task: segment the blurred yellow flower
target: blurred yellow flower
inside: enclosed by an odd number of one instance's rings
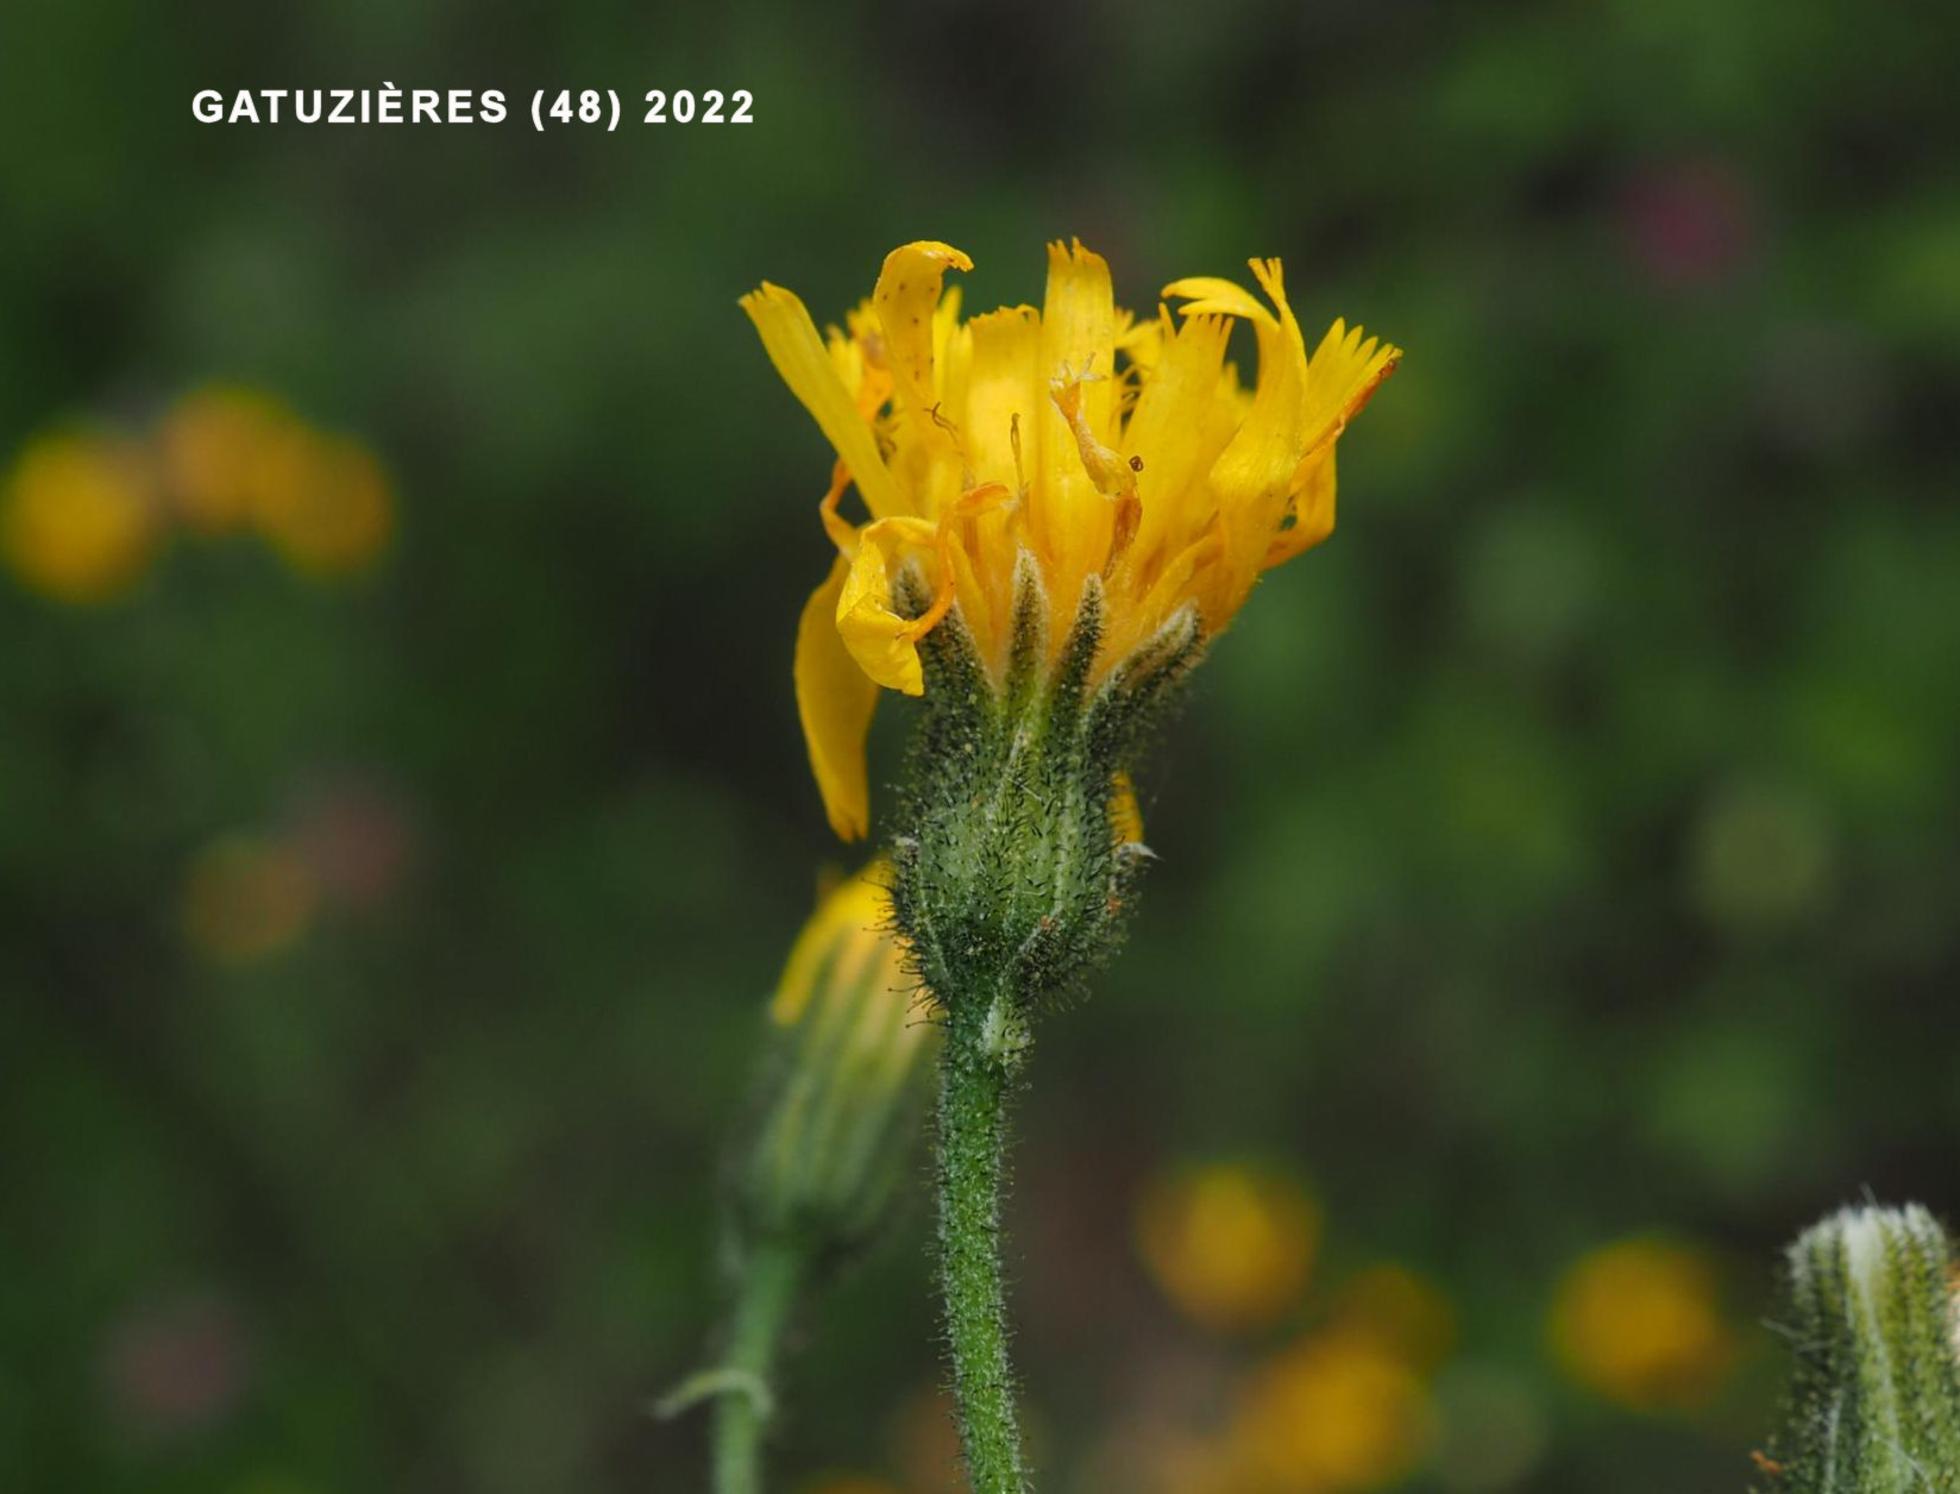
[[[1329,1332],[1304,1341],[1263,1365],[1247,1387],[1230,1428],[1230,1445],[1245,1488],[1318,1494],[1377,1488],[1398,1481],[1418,1466],[1428,1451],[1434,1432],[1432,1404],[1420,1376],[1398,1355],[1369,1333]]]
[[[1448,1355],[1455,1342],[1455,1312],[1448,1298],[1436,1285],[1403,1266],[1383,1262],[1363,1269],[1344,1283],[1333,1301],[1332,1324],[1339,1331],[1367,1334],[1418,1372],[1431,1373]]]
[[[373,454],[357,441],[294,426],[270,444],[260,464],[256,516],[259,527],[275,548],[296,570],[320,577],[361,570],[377,559],[393,535],[395,498],[388,477]]]
[[[308,929],[318,900],[314,881],[297,851],[281,843],[243,834],[217,840],[199,853],[189,867],[183,889],[182,916],[186,936],[195,949],[216,963],[241,966],[259,961],[288,948]]]
[[[1298,1304],[1321,1234],[1318,1210],[1297,1183],[1274,1171],[1239,1164],[1219,1163],[1187,1168],[1150,1183],[1140,1198],[1137,1212],[1137,1239],[1142,1259],[1165,1296],[1194,1322],[1214,1332],[1231,1332],[1267,1326]]]
[[[262,507],[261,492],[276,469],[275,454],[285,437],[302,427],[296,416],[274,397],[246,387],[211,384],[186,395],[171,408],[159,426],[157,438],[165,485],[176,513],[193,528],[206,533],[220,533],[247,526]]]
[[[0,547],[8,565],[25,584],[63,602],[81,604],[103,602],[128,589],[147,569],[158,539],[158,508],[140,460],[129,443],[112,437],[77,433],[57,433],[37,437],[24,448],[7,477],[0,519]]]
[[[1707,1403],[1720,1389],[1735,1361],[1736,1337],[1721,1311],[1717,1274],[1708,1256],[1692,1248],[1656,1239],[1635,1238],[1605,1246],[1578,1259],[1559,1284],[1549,1316],[1549,1340],[1560,1364],[1570,1376],[1612,1401],[1636,1410],[1691,1409]]]
[[[1089,578],[1101,578],[1106,627],[1093,670],[1099,678],[1180,614],[1209,636],[1223,631],[1261,573],[1322,541],[1334,527],[1335,441],[1398,361],[1401,352],[1337,320],[1311,351],[1288,304],[1279,260],[1250,261],[1265,302],[1230,280],[1201,277],[1175,281],[1162,294],[1183,302],[1181,322],[1166,309],[1141,320],[1115,306],[1108,264],[1080,244],[1050,244],[1044,306],[1003,308],[962,322],[958,287],[941,295],[946,271],[972,269],[970,258],[949,244],[920,240],[887,256],[872,296],[824,336],[794,293],[767,282],[741,300],[779,374],[830,441],[838,459],[819,513],[839,554],[804,610],[796,647],[797,698],[813,766],[833,828],[847,840],[864,834],[868,816],[864,742],[880,686],[916,695],[925,688],[917,644],[956,603],[996,676],[1004,671],[1022,557],[1032,561],[1046,590],[1050,647],[1063,646]],[[901,616],[893,589],[898,572],[916,560],[928,566],[936,597],[920,618]],[[1257,391],[1245,391],[1224,355],[1234,321],[1249,323],[1260,348]],[[837,508],[855,483],[869,522],[852,524]]]

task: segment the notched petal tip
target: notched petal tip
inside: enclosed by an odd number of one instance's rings
[[[1343,318],[1336,318],[1314,353],[1308,368],[1308,396],[1311,413],[1308,455],[1312,457],[1331,445],[1397,368],[1403,356],[1402,348],[1366,334],[1360,325],[1349,326]]]

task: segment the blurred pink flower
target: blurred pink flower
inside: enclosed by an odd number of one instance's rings
[[[255,1357],[247,1330],[233,1304],[223,1297],[205,1292],[148,1299],[110,1327],[101,1350],[101,1371],[114,1419],[129,1430],[156,1435],[187,1434],[216,1425],[235,1409],[251,1383]]]
[[[414,868],[420,848],[415,819],[402,794],[382,778],[356,769],[323,775],[306,784],[295,797],[287,822],[287,834],[325,896],[341,905],[359,911],[371,911],[391,901]]]
[[[1682,290],[1718,283],[1730,277],[1755,250],[1757,237],[1753,197],[1748,181],[1730,164],[1719,159],[1702,158],[1680,161],[1648,170],[1630,182],[1623,201],[1623,221],[1630,252],[1643,274],[1663,289]]]

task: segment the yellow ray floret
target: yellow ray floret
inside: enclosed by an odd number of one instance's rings
[[[1181,610],[1192,609],[1207,636],[1225,629],[1261,573],[1322,541],[1335,523],[1335,443],[1402,353],[1337,319],[1309,353],[1276,259],[1250,262],[1258,293],[1223,277],[1182,278],[1163,291],[1180,309],[1138,319],[1114,304],[1108,263],[1077,242],[1048,246],[1048,284],[1041,309],[1014,306],[963,320],[946,272],[973,268],[967,255],[947,243],[919,240],[887,255],[872,296],[825,337],[793,293],[766,283],[741,300],[779,373],[825,434],[838,460],[819,514],[839,557],[804,611],[796,654],[797,697],[813,765],[833,828],[850,840],[868,827],[864,739],[879,687],[917,695],[926,687],[917,642],[955,606],[997,676],[1005,666],[1017,564],[1030,556],[1048,597],[1051,648],[1066,636],[1087,578],[1101,578],[1106,622],[1094,674],[1103,675]],[[1232,323],[1247,323],[1258,346],[1258,378],[1248,391],[1225,356]],[[916,565],[932,602],[921,617],[901,610],[894,591],[901,574]],[[847,486],[858,489],[863,518],[842,512]]]

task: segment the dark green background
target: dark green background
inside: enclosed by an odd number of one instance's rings
[[[1862,1190],[1960,1207],[1960,1055],[1954,1047],[1960,520],[1954,500],[1960,282],[1953,27],[1935,9],[1762,0],[1515,4],[872,4],[171,6],[29,0],[0,23],[0,450],[68,419],[140,418],[206,378],[248,380],[373,443],[398,474],[400,541],[373,577],[317,588],[246,543],[176,546],[128,600],[76,611],[0,584],[0,1478],[9,1488],[228,1491],[697,1488],[699,1424],[655,1425],[639,1406],[698,1360],[712,1319],[711,1157],[739,1096],[758,1009],[833,845],[803,762],[787,673],[794,618],[828,551],[812,511],[830,460],[733,303],[765,275],[836,315],[900,240],[939,236],[973,253],[969,307],[1040,297],[1042,239],[1077,233],[1111,259],[1121,299],[1277,252],[1304,322],[1355,316],[1408,348],[1407,364],[1343,443],[1339,534],[1259,589],[1143,783],[1155,869],[1127,952],[1086,1005],[1042,1030],[1013,1199],[1020,1348],[1055,1490],[1195,1340],[1147,1289],[1128,1237],[1134,1184],[1180,1156],[1259,1154],[1301,1168],[1328,1209],[1330,1269],[1385,1254],[1420,1265],[1458,1302],[1463,1361],[1496,1366],[1540,1400],[1553,1435],[1531,1490],[1739,1490],[1775,1372],[1766,1357],[1703,1419],[1617,1414],[1559,1381],[1541,1346],[1550,1283],[1582,1249],[1657,1226],[1706,1243],[1733,1266],[1738,1316],[1763,1310],[1773,1249],[1802,1223]],[[392,902],[243,973],[212,970],[183,944],[175,911],[185,861],[218,833],[265,824],[321,773],[384,785],[418,837],[416,873]],[[918,1206],[903,1230],[808,1321],[780,1466],[883,1466],[893,1414],[935,1376]],[[514,118],[468,129],[198,126],[195,89],[383,84],[506,89]],[[215,1320],[243,1344],[239,1391],[212,1419],[175,1430],[131,1422],[103,1370],[119,1333],[177,1312]],[[534,134],[522,116],[532,88],[749,87],[755,125]]]

